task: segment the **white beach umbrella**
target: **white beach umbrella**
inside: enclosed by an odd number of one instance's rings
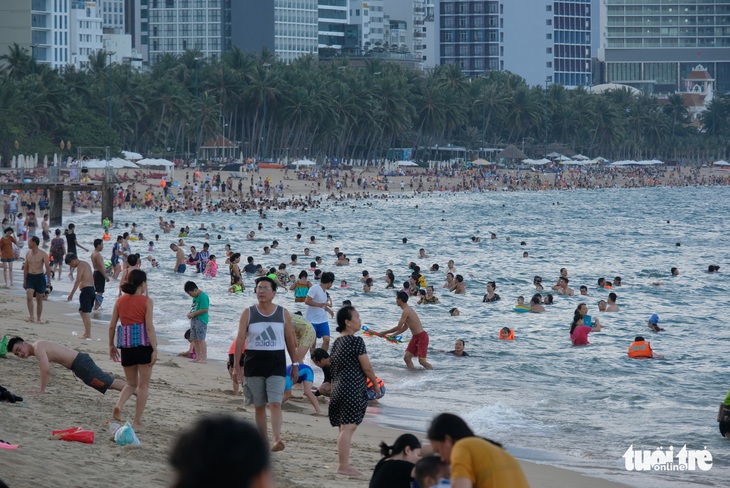
[[[293,164],[296,166],[315,166],[317,163],[314,161],[307,159],[302,159],[300,160],[295,161],[291,164]]]
[[[140,153],[129,151],[122,151],[123,156],[124,154],[124,159],[132,161],[135,161],[143,159],[143,157]]]
[[[399,166],[403,166],[407,167],[418,166],[418,164],[412,161],[402,160],[395,163]]]
[[[722,160],[718,160],[720,161],[715,161],[713,164],[713,166],[722,167],[730,167],[730,163],[727,163],[729,162]]]

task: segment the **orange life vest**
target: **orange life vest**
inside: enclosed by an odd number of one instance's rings
[[[109,241],[110,239],[110,237],[108,233],[105,233],[103,236],[103,240],[105,241]]]
[[[381,388],[384,386],[384,382],[378,377],[376,377],[376,381],[379,387]],[[373,384],[369,377],[367,380],[366,388],[369,389],[373,388]]]
[[[503,330],[500,330],[499,337],[499,339],[506,340],[513,340],[515,339],[514,334],[514,330],[510,329],[509,332],[509,334],[505,336],[502,331]]]
[[[643,341],[636,341],[631,344],[628,350],[628,354],[629,358],[653,358],[653,353],[649,342]]]

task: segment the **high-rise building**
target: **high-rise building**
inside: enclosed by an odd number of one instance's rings
[[[6,0],[0,3],[0,55],[7,55],[15,43],[21,48],[31,52],[32,26],[47,28],[47,19],[44,15],[37,17],[33,17],[31,13],[31,5],[28,5],[28,0]]]
[[[69,43],[69,19],[70,1],[44,0],[3,0],[0,4],[0,52],[6,55],[10,46],[17,44],[22,48],[28,49],[38,64],[46,64],[54,68],[61,68],[70,62],[71,58]]]
[[[365,52],[377,46],[382,46],[386,42],[385,35],[387,31],[384,13],[384,0],[372,0],[365,2],[361,0],[350,0],[349,15],[351,24],[358,26],[358,39],[356,52]]]
[[[551,0],[511,0],[500,5],[500,41],[500,68],[510,71],[525,78],[529,85],[542,85],[546,83],[556,83],[571,87],[580,86],[590,86],[592,82],[591,51],[592,33],[592,0],[555,1]]]
[[[433,0],[426,0],[424,3],[425,12],[422,31],[425,35],[420,38],[420,47],[414,47],[414,51],[419,58],[422,69],[432,69],[439,64],[439,28],[438,30],[439,21],[437,5],[439,1]]]
[[[603,0],[600,5],[601,29],[598,57],[603,64],[602,82],[626,84],[647,92],[672,92],[683,89],[684,81],[696,65],[701,64],[715,80],[715,90],[721,93],[730,91],[730,0]]]
[[[124,33],[131,37],[131,49],[141,58],[143,63],[148,63],[149,49],[149,15],[148,8],[149,2],[146,0],[144,2],[137,0],[125,0],[124,9]]]
[[[231,0],[148,0],[147,10],[148,14],[149,56],[149,61],[152,65],[164,54],[181,54],[188,50],[197,49],[206,57],[219,57],[230,43]]]
[[[346,45],[346,31],[349,24],[348,13],[349,9],[348,0],[319,0],[318,7],[318,47],[321,53],[328,55],[337,53],[341,53]]]
[[[232,1],[231,6],[232,23],[235,27],[231,32],[231,44],[246,52],[259,53],[265,47],[281,60],[288,62],[304,55],[317,54],[319,41],[318,34],[318,0],[299,0],[295,2],[284,0],[260,0],[256,1]]]
[[[485,1],[470,0],[454,1],[446,0],[439,2],[440,64],[459,64],[466,75],[471,76],[477,76],[488,70],[495,70],[500,69],[500,23],[499,14],[500,2],[495,0]]]
[[[101,8],[96,2],[90,1],[71,1],[69,32],[71,59],[68,64],[74,65],[77,69],[86,68],[89,63],[89,56],[104,48],[103,39],[103,22]]]
[[[102,9],[103,19],[103,25],[106,33],[122,34],[126,33],[125,28],[126,21],[125,14],[126,0],[99,0]]]

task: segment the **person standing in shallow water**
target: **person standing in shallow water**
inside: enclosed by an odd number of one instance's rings
[[[398,325],[393,328],[383,332],[376,332],[381,337],[385,337],[389,334],[396,336],[408,329],[412,332],[412,337],[407,347],[404,357],[404,361],[409,369],[414,369],[412,358],[416,356],[420,364],[426,369],[434,369],[426,360],[429,338],[428,334],[423,328],[421,321],[414,309],[407,304],[408,300],[408,294],[400,290],[396,295],[396,304],[403,310]]]

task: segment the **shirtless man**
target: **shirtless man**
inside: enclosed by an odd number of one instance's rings
[[[80,339],[91,339],[91,325],[90,314],[94,306],[96,294],[91,266],[87,262],[79,260],[75,254],[70,253],[65,256],[65,262],[72,270],[77,270],[77,274],[74,285],[71,292],[68,297],[68,301],[72,301],[76,290],[80,289],[79,301],[80,305],[79,312],[81,316],[85,331]]]
[[[463,276],[459,274],[457,274],[449,291],[455,292],[455,294],[465,294],[465,290],[466,292]]]
[[[561,295],[574,296],[574,290],[568,287],[569,279],[561,276],[558,280],[557,284],[552,287],[552,289]]]
[[[612,292],[608,295],[607,303],[606,312],[615,312],[620,311],[620,307],[616,304],[617,297],[616,293]]]
[[[49,245],[51,238],[49,224],[49,218],[48,214],[44,214],[41,224],[42,230],[43,246],[45,249]]]
[[[91,261],[93,268],[93,280],[96,293],[95,297],[96,301],[94,308],[95,311],[101,307],[104,298],[105,284],[110,281],[110,279],[106,272],[106,267],[101,252],[103,249],[103,239],[95,239],[93,243],[94,245],[94,250],[91,255]]]
[[[170,249],[176,253],[176,262],[172,272],[177,273],[185,273],[186,269],[185,258],[184,252],[182,250],[178,245],[174,244],[170,244]]]
[[[114,378],[96,365],[88,354],[81,353],[56,343],[44,340],[40,340],[32,344],[27,343],[22,338],[15,336],[8,341],[8,350],[23,360],[30,356],[36,356],[40,369],[40,388],[38,393],[43,394],[49,382],[51,370],[50,363],[56,363],[70,370],[87,385],[104,394],[108,388],[120,391],[126,384],[123,380]]]
[[[42,314],[43,306],[42,302],[48,285],[51,281],[51,273],[48,256],[45,251],[39,248],[40,239],[36,236],[34,236],[28,240],[29,251],[26,255],[24,269],[23,287],[26,291],[26,297],[29,314],[28,322],[34,322],[43,323],[41,318]],[[34,320],[33,299],[35,294],[37,314],[37,320]]]
[[[429,258],[430,256],[426,254],[425,250],[424,248],[420,248],[419,251],[419,257],[422,258]]]
[[[396,296],[396,304],[403,310],[397,326],[384,332],[375,333],[382,338],[389,334],[396,336],[408,329],[412,332],[412,337],[407,347],[404,357],[404,361],[409,369],[414,369],[412,358],[416,355],[420,364],[426,369],[434,369],[426,360],[429,337],[414,309],[410,307],[407,303],[409,297],[405,292],[399,291]]]

